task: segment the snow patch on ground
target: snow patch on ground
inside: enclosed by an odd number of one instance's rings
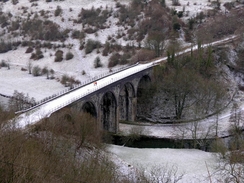
[[[146,175],[150,174],[153,171],[155,171],[155,167],[159,168],[160,167],[166,167],[169,169],[174,166],[178,168],[177,174],[184,174],[183,178],[179,183],[194,183],[199,182],[203,183],[206,182],[206,183],[210,181],[208,177],[208,169],[211,175],[215,172],[215,167],[217,167],[217,158],[215,154],[198,150],[192,149],[151,149],[149,148],[145,149],[131,148],[113,145],[109,145],[107,150],[115,154],[120,158],[128,163],[137,169],[145,170]],[[212,179],[215,178],[213,174]]]

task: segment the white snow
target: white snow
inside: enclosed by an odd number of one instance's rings
[[[113,153],[123,160],[113,160],[120,163],[124,161],[138,169],[142,168],[149,172],[156,166],[167,165],[170,167],[175,165],[179,168],[178,173],[186,173],[181,182],[190,183],[209,182],[207,168],[208,167],[210,172],[213,173],[215,164],[217,160],[214,154],[198,150],[180,149],[142,149],[132,148],[110,145],[107,150]],[[47,80],[45,76],[39,77],[34,77],[28,74],[28,71],[21,71],[21,67],[26,68],[31,54],[25,54],[25,48],[18,48],[18,49],[1,55],[0,61],[5,60],[10,63],[10,70],[3,68],[0,69],[0,94],[12,95],[15,89],[26,94],[28,93],[30,97],[34,97],[37,101],[51,95],[58,93],[66,89],[60,83],[55,80]],[[56,52],[44,51],[44,58],[37,61],[32,61],[33,65],[39,65],[42,67],[46,66],[50,69],[54,69],[57,77],[67,74],[73,76],[81,81],[85,81],[102,73],[108,73],[107,62],[107,58],[100,56],[105,67],[98,69],[94,69],[93,62],[97,55],[95,51],[87,56],[79,50],[79,42],[70,39],[65,43],[74,45],[72,49],[74,56],[72,60],[59,63],[54,63],[54,56],[50,56]],[[61,19],[53,17],[58,24],[64,29],[68,27],[73,27],[78,30],[82,27],[78,25],[73,25],[72,21],[69,21],[66,17],[76,18],[82,8],[87,8],[105,6],[114,8],[116,1],[110,0],[66,0],[62,2],[57,2],[47,3],[44,1],[38,1],[38,6],[31,7],[29,0],[22,0],[14,7],[10,1],[1,4],[3,12],[11,12],[12,14],[19,15],[23,12],[22,7],[27,7],[28,11],[34,11],[44,9],[49,10],[52,15],[58,4],[62,7],[64,16],[64,23]],[[98,85],[94,86],[92,83],[81,89],[75,91],[71,94],[66,95],[54,101],[47,103],[31,113],[26,113],[21,116],[19,120],[20,128],[28,124],[33,123],[46,116],[66,104],[71,102],[78,97],[83,96],[94,90],[104,86],[108,83],[123,77],[121,73],[98,81]],[[181,12],[185,4],[185,11],[189,11],[189,17],[206,10],[210,8],[208,0],[180,0],[181,6],[172,7]],[[169,125],[155,125],[150,127],[148,126],[143,127],[145,133],[152,136],[163,137],[175,137],[175,128]],[[105,42],[108,35],[115,34],[118,28],[111,26],[111,28],[98,32],[98,38],[90,34],[90,38],[101,40],[101,42]],[[221,122],[219,132],[223,132],[228,126],[227,120],[229,116],[222,116],[224,122]],[[132,126],[131,126],[120,124],[120,130],[127,133]],[[151,65],[143,64],[139,64],[137,68],[142,69]],[[205,124],[213,123],[209,120],[201,123],[202,128],[206,128]],[[120,3],[128,4],[131,0],[119,0]],[[232,0],[221,0],[221,6],[225,2],[229,2]],[[82,69],[88,74],[86,75],[81,75]],[[167,5],[171,5],[171,0],[166,0]],[[213,176],[212,182],[216,182]],[[68,50],[64,49],[65,54]],[[126,169],[121,171],[130,171]],[[189,1],[189,6],[186,5]]]
[[[178,168],[177,173],[178,175],[183,174],[183,179],[179,183],[197,183],[210,182],[208,170],[210,172],[212,181],[216,183],[215,175],[213,175],[217,166],[217,156],[213,153],[206,152],[194,149],[161,149],[157,148],[153,149],[148,148],[144,149],[132,148],[125,147],[113,145],[109,145],[107,148],[108,151],[115,154],[122,159],[132,166],[137,169],[144,170],[148,176],[153,172],[155,172],[156,168],[165,167],[169,169],[176,167]],[[161,176],[163,173],[161,171]]]

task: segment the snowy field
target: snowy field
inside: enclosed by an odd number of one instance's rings
[[[168,148],[163,149],[157,148],[153,149],[147,148],[148,149],[131,148],[113,145],[108,145],[107,151],[115,154],[129,165],[130,165],[136,169],[144,170],[146,175],[148,175],[153,172],[159,175],[160,177],[160,173],[156,171],[160,168],[168,169],[177,168],[177,175],[184,174],[183,179],[178,182],[181,183],[210,183],[209,175],[208,171],[210,172],[212,181],[217,183],[217,177],[214,173],[218,164],[217,161],[217,156],[213,153],[206,152],[198,150],[192,149],[166,149]],[[161,171],[161,176],[163,174]]]

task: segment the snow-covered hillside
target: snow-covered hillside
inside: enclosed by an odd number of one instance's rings
[[[108,63],[108,57],[103,56],[95,50],[91,53],[86,55],[83,50],[79,50],[80,44],[79,40],[70,37],[63,43],[66,45],[74,45],[69,48],[68,46],[61,48],[66,53],[70,50],[75,56],[70,60],[64,60],[61,62],[54,62],[56,49],[42,49],[44,58],[37,60],[31,60],[31,53],[25,53],[27,48],[18,46],[16,50],[12,50],[5,53],[0,54],[0,62],[3,60],[9,64],[11,68],[3,67],[0,68],[0,94],[8,95],[12,95],[15,89],[35,98],[38,101],[48,96],[65,90],[65,88],[59,81],[62,75],[66,74],[80,80],[81,82],[100,74],[109,72]],[[175,166],[179,168],[178,172],[186,174],[181,182],[190,183],[211,182],[208,176],[208,167],[211,175],[214,171],[217,160],[214,154],[197,150],[180,149],[176,150],[172,149],[137,149],[114,146],[109,146],[107,150],[117,155],[117,157],[123,159],[127,168],[131,166],[140,169],[141,167],[145,168],[147,172],[151,171],[155,165],[170,166]],[[5,2],[1,2],[0,6],[3,12],[12,14],[12,19],[27,19],[27,17],[33,18],[36,12],[41,15],[41,10],[45,10],[45,16],[59,25],[63,29],[81,30],[83,24],[74,24],[72,20],[77,17],[82,8],[86,9],[102,7],[115,10],[117,2],[128,5],[132,0],[73,0],[55,1],[47,3],[45,0],[41,0],[31,3],[27,0],[19,0],[19,4],[13,5],[11,1]],[[213,8],[207,0],[179,0],[181,6],[172,6],[172,0],[165,0],[168,6],[182,12],[184,6],[189,18],[202,11]],[[117,19],[110,17],[107,23],[111,26],[102,30],[98,30],[97,34],[87,34],[86,40],[90,38],[105,43],[108,37],[116,34],[125,28],[116,26]],[[35,77],[28,73],[28,65],[30,61],[33,66],[47,67],[54,70],[56,79],[46,79],[46,75]],[[23,35],[19,37],[12,37],[4,28],[0,28],[0,35],[2,40],[6,40],[18,41],[27,39]],[[98,56],[99,56],[104,67],[94,68],[94,59]],[[115,40],[122,45],[131,44],[131,41],[127,41],[122,38]],[[63,11],[61,16],[53,16],[58,5]],[[221,0],[221,10],[226,11],[222,4],[235,0]],[[212,182],[219,182],[217,180],[212,175]],[[53,44],[64,44],[61,42],[53,41]],[[158,134],[166,131],[163,131],[152,131]],[[162,135],[173,136],[168,132]],[[121,163],[121,160],[115,159],[114,161]],[[22,71],[21,68],[27,69],[27,71]],[[0,104],[2,103],[0,96]],[[123,129],[128,130],[124,127]]]
[[[55,80],[47,80],[45,76],[38,77],[34,77],[25,71],[21,71],[21,68],[27,68],[28,62],[29,64],[31,54],[26,54],[26,48],[19,47],[18,49],[1,54],[1,60],[7,61],[10,65],[10,70],[3,67],[0,71],[0,79],[1,87],[0,94],[12,95],[15,89],[26,94],[29,94],[30,97],[34,97],[37,101],[42,99],[55,93],[57,93],[65,89],[60,83]],[[94,63],[94,59],[98,56],[95,52],[86,56],[83,51],[79,51],[79,41],[73,39],[69,39],[64,43],[74,45],[71,50],[74,55],[73,59],[68,61],[64,61],[61,63],[54,63],[54,57],[55,51],[53,50],[44,51],[44,58],[32,62],[33,66],[47,67],[54,70],[57,78],[64,74],[66,74],[82,81],[86,80],[99,74],[110,71],[107,67],[107,59],[100,55],[104,67],[95,69],[93,65]],[[68,21],[74,17],[76,17],[82,8],[101,7],[107,6],[111,8],[115,7],[115,2],[110,0],[106,1],[93,1],[85,0],[73,1],[69,0],[61,2],[53,2],[47,3],[43,1],[37,1],[38,6],[31,6],[32,4],[28,0],[24,0],[15,5],[14,5],[9,1],[5,3],[1,3],[2,11],[5,12],[11,12],[15,16],[22,16],[22,8],[27,7],[28,12],[38,12],[43,9],[50,12],[52,15],[57,6],[61,6],[63,10],[62,17],[66,18],[63,22],[60,17],[55,17],[50,15],[50,19],[54,21],[64,29],[69,28],[81,30],[81,25],[73,26],[72,21]],[[89,35],[89,38],[98,39],[103,42],[104,42],[109,34],[115,33],[118,29],[114,26],[111,26],[111,29],[98,34],[97,38],[93,35]],[[64,48],[63,51],[66,52],[70,49]],[[86,71],[86,75],[82,75],[82,71]],[[121,3],[127,3],[130,1],[121,1]],[[22,38],[16,38],[17,40]]]
[[[80,45],[79,40],[70,37],[63,43],[54,41],[53,44],[61,44],[70,45],[60,49],[65,53],[71,51],[74,55],[73,59],[60,62],[54,62],[56,49],[40,49],[43,53],[44,58],[34,61],[30,59],[32,53],[25,53],[27,48],[25,47],[18,46],[16,50],[9,51],[5,53],[0,54],[0,62],[4,61],[10,64],[10,69],[3,67],[0,70],[0,93],[6,95],[12,95],[15,89],[16,90],[35,98],[38,101],[46,97],[64,90],[64,86],[55,80],[47,80],[46,76],[34,77],[26,71],[21,71],[21,67],[27,69],[30,62],[34,66],[46,67],[54,70],[56,79],[60,80],[61,76],[65,74],[74,78],[80,81],[86,80],[99,74],[109,72],[108,66],[108,57],[104,56],[96,51],[96,50],[89,54],[85,54],[84,51],[79,49]],[[48,17],[48,19],[58,24],[62,29],[81,30],[82,28],[82,24],[75,24],[73,20],[77,18],[82,8],[85,9],[98,8],[116,10],[116,4],[119,1],[107,0],[79,0],[75,1],[69,0],[48,2],[41,0],[32,3],[28,0],[21,0],[14,6],[11,1],[8,1],[0,4],[2,12],[11,14],[11,20],[23,20],[32,18],[38,15],[40,17],[41,11],[45,9],[45,18]],[[183,6],[188,14],[185,18],[193,16],[199,12],[212,8],[211,4],[206,0],[199,1],[195,0],[188,1],[184,0],[179,1],[181,6],[172,6],[171,0],[167,0],[166,3],[170,8],[174,8],[179,11],[182,11]],[[96,34],[87,34],[86,39],[98,40],[102,43],[105,43],[109,36],[115,36],[119,31],[123,31],[125,28],[117,25],[117,19],[112,16],[107,19],[108,28],[98,30]],[[25,41],[26,37],[20,34],[20,37],[14,37],[5,28],[1,28],[0,31],[2,40],[6,41],[10,39],[12,41]],[[121,38],[116,39],[116,42],[123,45],[135,43],[129,40],[126,41],[122,36]],[[103,67],[94,68],[94,61],[97,56],[100,57]],[[63,10],[60,16],[53,16],[58,6]],[[122,0],[118,3],[127,5],[132,1],[130,0]],[[224,2],[229,2],[232,0],[222,0],[221,3],[222,10]],[[15,34],[19,34],[17,30]]]

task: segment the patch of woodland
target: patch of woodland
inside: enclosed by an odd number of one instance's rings
[[[176,15],[177,13],[176,11],[172,12],[170,9],[166,8],[161,1],[155,0],[148,2],[133,0],[129,6],[123,5],[118,2],[116,5],[117,10],[114,14],[114,17],[118,19],[117,25],[124,27],[124,31],[122,28],[115,37],[117,39],[122,38],[127,41],[130,40],[137,42],[137,47],[133,46],[133,51],[128,54],[125,54],[122,58],[120,53],[113,53],[110,48],[111,48],[110,43],[116,42],[114,37],[109,37],[104,47],[103,54],[105,56],[112,53],[109,59],[110,60],[109,67],[112,67],[120,63],[135,63],[139,61],[144,61],[152,59],[163,55],[165,48],[165,39],[178,38],[178,30],[186,26],[182,20]],[[118,60],[114,59],[118,57]],[[128,33],[123,33],[126,31]],[[191,36],[189,33],[189,37]]]
[[[168,32],[173,29],[172,24],[172,17],[170,13],[169,9],[165,8],[158,0],[154,0],[147,3],[143,2],[145,1],[139,1],[135,0],[128,6],[123,5],[117,6],[119,9],[117,12],[117,16],[119,19],[117,25],[123,26],[127,31],[126,35],[129,40],[136,40],[137,42],[141,42],[145,37],[148,33],[156,31],[162,32],[162,34],[166,34],[167,33],[162,31],[165,30]]]
[[[73,45],[72,44],[58,43],[53,43],[50,41],[42,41],[38,40],[34,41],[32,40],[28,41],[26,40],[21,42],[20,42],[22,47],[27,47],[26,53],[32,52],[33,50],[31,52],[30,48],[34,49],[35,48],[51,49],[55,50],[61,48],[69,48],[69,49],[73,47]]]
[[[75,79],[74,77],[70,76],[69,76],[65,74],[66,75],[63,75],[60,81],[60,83],[64,85],[65,87],[69,87],[72,88],[76,85],[79,85],[81,82],[80,81]]]
[[[19,41],[13,42],[1,40],[0,43],[0,53],[5,53],[9,51],[17,49],[17,47],[22,43]]]
[[[155,67],[154,72],[154,81],[151,86],[144,90],[146,90],[138,101],[138,115],[143,118],[159,121],[163,121],[167,119],[167,121],[180,121],[197,119],[217,113],[229,102],[231,94],[228,91],[227,82],[225,77],[226,75],[224,72],[219,70],[220,64],[213,52],[213,48],[209,47],[205,49],[201,48],[189,55],[175,57],[174,53],[168,52],[168,61],[162,66]]]
[[[111,68],[117,65],[121,65],[132,64],[136,61],[132,59],[136,52],[137,48],[133,45],[128,44],[125,46],[124,47],[116,43],[115,44],[111,44],[108,42],[106,42],[102,53],[103,56],[108,56],[109,54],[109,60],[108,67]]]
[[[37,60],[38,60],[44,57],[43,55],[43,51],[41,50],[47,51],[47,49],[55,51],[55,57],[54,62],[60,62],[64,60],[71,60],[74,56],[74,54],[70,51],[68,51],[65,53],[60,49],[64,48],[68,48],[69,50],[74,46],[70,44],[67,45],[63,43],[61,44],[54,43],[43,41],[45,42],[37,41],[24,41],[20,44],[24,47],[27,47],[25,53],[31,53],[31,55],[30,59]],[[52,54],[49,55],[52,56]]]
[[[69,30],[60,31],[59,25],[49,20],[46,20],[44,21],[40,19],[34,18],[32,19],[27,20],[23,22],[22,21],[21,30],[22,34],[25,36],[29,36],[31,39],[36,40],[55,41],[61,41],[63,42],[68,36]]]
[[[217,167],[216,175],[218,175],[218,181],[222,181],[223,180],[227,182],[243,182],[244,180],[244,176],[239,171],[243,172],[244,158],[243,153],[244,149],[243,142],[244,137],[243,134],[243,114],[240,109],[242,109],[240,105],[236,103],[234,103],[231,110],[231,116],[230,114],[229,122],[230,126],[228,131],[230,135],[229,138],[228,143],[225,143],[225,139],[221,138],[217,138],[216,141],[213,142],[211,146],[211,151],[219,153],[218,154],[218,161],[220,162],[218,166]]]
[[[36,48],[34,53],[33,51],[30,58],[30,59],[37,60],[38,60],[44,57],[43,54],[43,53],[40,48]],[[29,50],[30,52],[30,49]]]
[[[210,18],[205,22],[200,25],[196,33],[199,40],[203,43],[209,42],[223,38],[231,35],[240,33],[244,28],[244,13],[243,8],[239,8],[241,9],[231,9],[229,13],[225,14],[221,13],[216,14],[214,17]]]
[[[11,13],[5,14],[2,12],[0,12],[0,20],[1,28],[3,28],[9,25],[10,25],[10,21],[9,20],[12,16],[12,14]]]
[[[29,95],[27,94],[21,93],[23,92],[18,92],[16,89],[11,97],[10,97],[8,105],[8,109],[11,111],[15,111],[14,112],[29,108],[37,104],[36,103],[36,102],[34,98],[33,97],[29,97]]]
[[[243,37],[241,37],[236,40],[233,40],[232,44],[228,47],[224,47],[220,50],[217,51],[220,52],[219,57],[219,59],[224,60],[229,69],[235,78],[239,78],[241,80],[237,81],[239,84],[239,89],[243,91],[243,86],[244,86],[242,78],[244,73],[244,64],[243,60],[244,56],[244,41]]]
[[[49,79],[55,79],[55,75],[54,77],[55,71],[53,69],[46,67],[46,66],[42,68],[38,65],[34,65],[34,62],[30,60],[29,60],[25,69],[23,66],[21,69],[21,71],[28,71],[28,74],[32,74],[35,77],[46,75],[46,78]]]
[[[54,79],[54,73],[55,73],[53,69],[49,69],[46,67],[41,68],[41,67],[37,65],[32,67],[31,65],[31,74],[36,77],[39,76],[46,75],[47,77],[47,79]]]
[[[13,111],[6,109],[7,108],[1,105],[3,104],[0,104],[0,118],[1,124],[4,124],[2,125],[6,124],[6,122],[13,118],[15,116],[14,111]]]
[[[131,57],[130,53],[124,53],[122,54],[118,53],[114,53],[110,56],[109,61],[108,67],[111,68],[117,65],[124,65],[129,63],[129,60]]]
[[[84,32],[88,33],[89,34],[95,33],[97,30],[102,29],[108,28],[108,25],[106,24],[107,20],[112,14],[112,10],[108,10],[107,6],[106,9],[102,10],[102,8],[97,8],[96,10],[93,6],[91,9],[83,9],[82,7],[80,14],[79,12],[78,19],[73,21],[75,22],[73,23],[82,24],[83,26]]]
[[[236,51],[238,58],[237,63],[237,67],[241,69],[240,70],[244,71],[242,70],[244,70],[244,65],[243,61],[244,55],[244,42],[243,37],[240,43],[239,43],[235,51]]]
[[[71,34],[71,37],[74,39],[82,40],[86,37],[86,33],[84,31],[74,30],[73,30]]]
[[[67,38],[69,31],[70,30],[65,30],[61,31],[59,25],[49,20],[47,20],[48,18],[49,11],[46,11],[42,10],[38,12],[33,13],[33,12],[28,13],[26,8],[22,6],[23,12],[23,17],[25,13],[26,18],[13,16],[10,12],[6,13],[0,12],[0,24],[4,31],[10,35],[12,34],[13,37],[22,36],[27,37],[33,40],[37,40],[37,39],[41,40],[54,41],[63,41]]]
[[[58,182],[62,183],[85,182],[116,182],[120,183],[125,182],[131,182],[131,179],[118,175],[118,168],[109,160],[108,156],[104,153],[102,139],[102,132],[97,127],[96,120],[87,114],[81,114],[75,113],[67,109],[63,110],[47,119],[43,119],[40,123],[35,125],[24,131],[7,124],[7,120],[13,115],[11,112],[3,111],[0,107],[0,148],[1,152],[0,161],[0,182],[19,182],[19,181],[28,183],[35,182],[48,182],[53,183]]]
[[[85,53],[87,54],[91,53],[94,49],[98,49],[102,47],[102,45],[100,41],[96,41],[91,39],[88,39],[85,45]]]

